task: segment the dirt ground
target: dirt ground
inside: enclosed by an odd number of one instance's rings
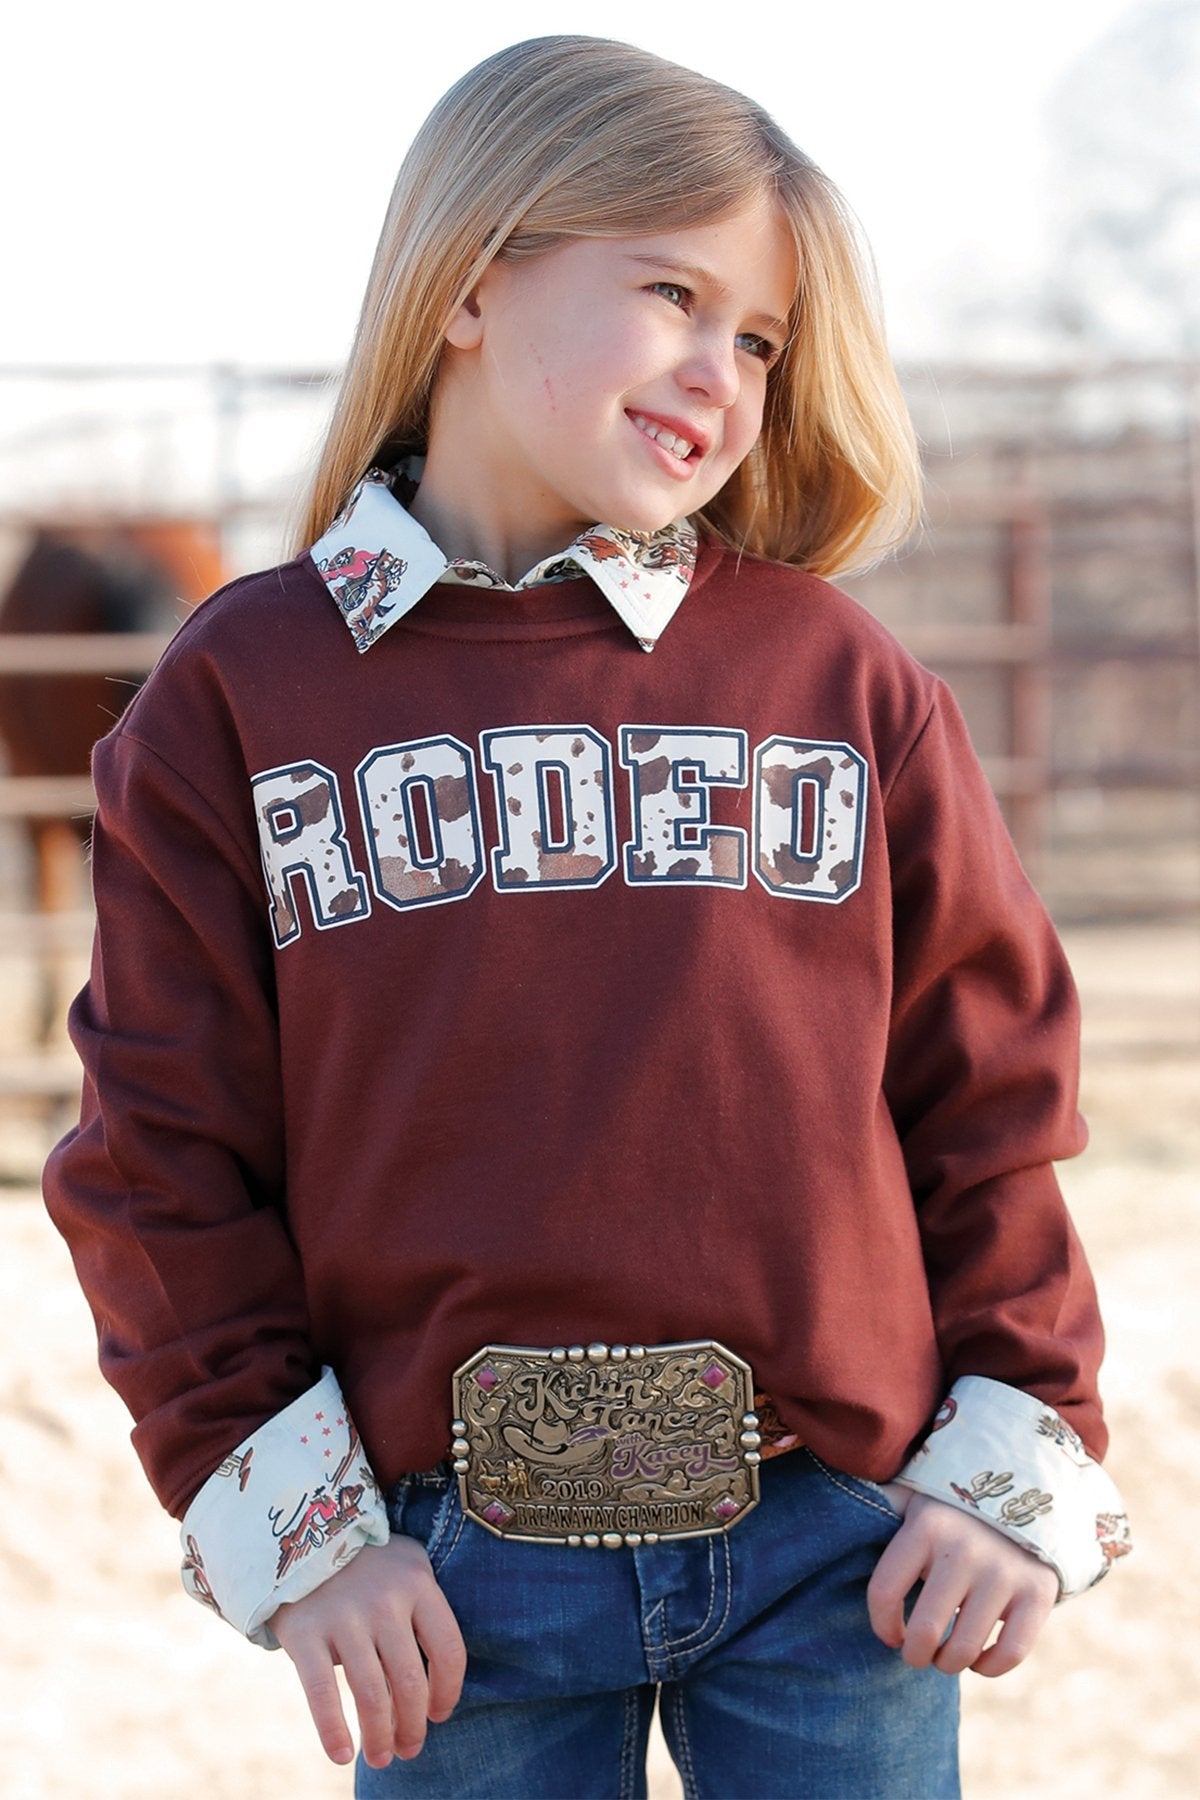
[[[1138,1548],[1103,1585],[1056,1612],[1031,1663],[996,1682],[965,1678],[964,1771],[968,1800],[1194,1800],[1200,1752],[1199,1542],[1188,1497],[1200,1491],[1200,964],[1200,937],[1193,925],[1166,928],[1074,929],[1066,939],[1085,998],[1085,1107],[1094,1135],[1088,1155],[1062,1169],[1063,1182],[1101,1285],[1110,1341],[1105,1383],[1113,1440],[1109,1464],[1130,1505]],[[0,1401],[0,1466],[9,1524],[0,1541],[0,1766],[7,1800],[346,1800],[349,1776],[323,1763],[287,1659],[253,1650],[183,1596],[178,1584],[176,1527],[158,1511],[127,1442],[128,1418],[95,1372],[92,1327],[63,1248],[39,1209],[35,1174],[53,1127],[32,1103],[8,1102],[0,1122],[0,1323],[5,1375]],[[6,996],[0,1038],[25,1005],[26,972],[0,957]],[[660,1743],[654,1752],[654,1800],[680,1793]]]

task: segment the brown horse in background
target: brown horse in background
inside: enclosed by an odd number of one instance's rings
[[[103,521],[31,528],[23,555],[0,602],[0,633],[172,633],[195,603],[226,580],[215,527],[199,520]],[[0,674],[0,741],[12,776],[87,776],[93,744],[114,724],[145,675],[134,669],[127,674]],[[36,906],[44,915],[68,910],[79,890],[83,851],[92,827],[90,813],[69,817],[27,816],[25,823],[33,854]],[[43,1042],[55,1020],[57,998],[49,969],[43,967]]]

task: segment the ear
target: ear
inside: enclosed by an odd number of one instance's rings
[[[471,292],[452,316],[444,331],[446,342],[456,348],[467,350],[477,348],[482,338],[482,314],[477,289]]]

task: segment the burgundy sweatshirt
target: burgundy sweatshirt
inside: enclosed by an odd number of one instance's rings
[[[788,1426],[830,1463],[877,1481],[893,1477],[958,1375],[985,1374],[1059,1408],[1097,1458],[1106,1448],[1094,1382],[1102,1343],[1092,1283],[1049,1164],[1085,1142],[1075,1103],[1078,1011],[1064,956],[1014,854],[950,693],[857,604],[818,578],[705,545],[686,601],[649,657],[586,578],[514,592],[438,587],[361,657],[309,557],[235,582],[195,611],[95,759],[97,936],[92,977],[71,1016],[86,1075],[82,1122],[51,1157],[45,1191],[98,1321],[102,1367],[135,1416],[134,1441],[162,1503],[178,1516],[226,1453],[333,1365],[381,1483],[448,1454],[451,1371],[484,1343],[661,1342],[713,1336],[747,1359]]]

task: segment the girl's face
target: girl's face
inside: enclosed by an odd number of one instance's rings
[[[769,369],[782,353],[798,274],[792,240],[774,205],[762,198],[723,220],[626,239],[584,238],[570,241],[536,259],[491,265],[472,296],[451,323],[435,401],[428,473],[460,471],[462,499],[498,524],[508,520],[529,560],[564,547],[581,528],[600,522],[648,533],[698,509],[714,496],[749,452],[760,431]]]

